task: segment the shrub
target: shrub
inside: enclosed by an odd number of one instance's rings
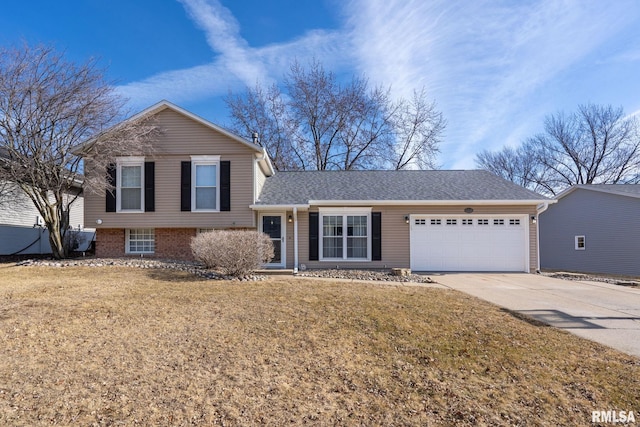
[[[259,268],[274,257],[274,246],[268,235],[256,231],[222,230],[213,230],[194,237],[191,242],[191,248],[195,259],[203,264],[208,268],[215,269],[226,275],[241,277]]]

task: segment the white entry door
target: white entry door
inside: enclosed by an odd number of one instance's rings
[[[286,264],[285,255],[286,255],[284,214],[263,214],[261,217],[261,231],[270,237],[274,246],[274,256],[270,263],[268,263],[267,267],[275,267],[284,268]]]
[[[529,260],[528,217],[524,215],[504,216],[488,215],[484,216],[412,215],[410,221],[410,261],[411,269],[417,271],[496,271],[529,272]]]

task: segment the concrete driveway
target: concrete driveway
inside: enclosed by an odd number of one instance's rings
[[[602,283],[556,279],[534,274],[484,273],[451,273],[431,276],[434,280],[447,287],[458,290],[572,333],[590,340],[606,345],[640,358],[640,289]]]

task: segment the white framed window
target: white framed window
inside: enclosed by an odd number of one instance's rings
[[[220,170],[219,166],[220,162],[220,156],[191,156],[192,166],[192,175],[191,180],[192,184],[191,195],[191,201],[192,211],[213,212],[218,212],[220,199],[219,188]]]
[[[320,260],[324,261],[347,260],[366,261],[370,260],[371,248],[371,214],[370,210],[342,208],[344,209],[320,209]]]
[[[126,254],[153,254],[155,251],[155,229],[126,229]]]
[[[575,250],[585,250],[586,245],[585,236],[583,235],[577,235],[579,236],[575,236]]]
[[[116,209],[117,212],[144,212],[144,157],[122,157],[116,159],[117,168],[116,197],[117,202]]]

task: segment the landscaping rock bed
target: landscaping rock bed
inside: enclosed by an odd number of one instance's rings
[[[377,281],[400,282],[433,283],[435,282],[429,277],[420,275],[412,274],[401,276],[392,274],[391,270],[364,270],[342,269],[323,269],[319,270],[310,270],[299,272],[297,276],[308,277],[328,278],[354,280],[370,280]]]
[[[94,258],[88,259],[74,259],[62,260],[40,259],[30,259],[17,262],[16,266],[45,266],[58,268],[84,266],[85,267],[101,267],[110,266],[131,267],[149,269],[173,269],[190,273],[206,279],[221,280],[252,281],[258,281],[265,280],[267,276],[251,274],[240,278],[226,276],[214,271],[206,269],[198,263],[185,261],[146,259],[144,258],[114,258],[112,259]]]
[[[206,269],[200,264],[195,262],[138,258],[87,258],[83,259],[54,260],[50,259],[28,259],[16,262],[16,266],[42,266],[59,268],[83,266],[88,267],[101,267],[110,266],[131,267],[149,269],[171,269],[183,271],[208,279],[219,280],[259,281],[265,280],[267,276],[256,274],[249,275],[239,279],[226,276],[211,270]],[[323,270],[309,270],[300,272],[297,276],[302,277],[331,278],[345,280],[356,280],[398,282],[435,283],[430,277],[413,274],[403,276],[393,275],[391,270],[321,269]]]
[[[630,278],[620,278],[605,276],[585,274],[581,273],[559,272],[543,272],[543,274],[549,277],[566,280],[579,281],[587,281],[607,283],[616,285],[632,287],[640,287],[640,282],[634,280]]]

